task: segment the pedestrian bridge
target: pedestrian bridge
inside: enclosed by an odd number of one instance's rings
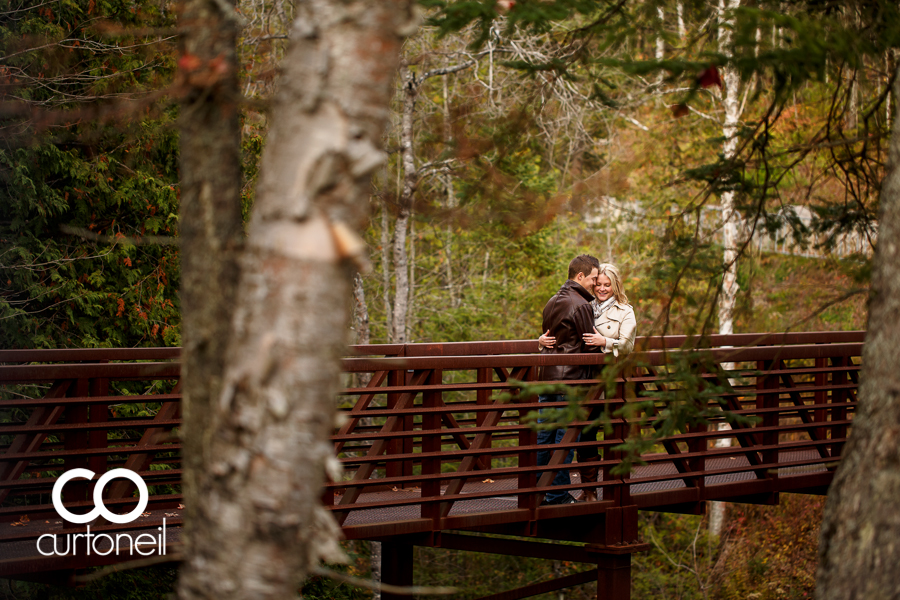
[[[548,466],[538,467],[536,435],[528,415],[539,408],[533,387],[542,365],[598,363],[598,355],[540,355],[535,341],[512,341],[355,346],[343,361],[346,386],[338,401],[347,418],[331,438],[345,476],[327,485],[323,497],[348,538],[383,541],[383,581],[396,584],[412,584],[412,548],[416,545],[584,562],[584,572],[489,596],[512,600],[596,580],[599,598],[628,598],[631,554],[648,548],[638,538],[637,511],[646,510],[701,514],[707,501],[777,504],[780,493],[826,494],[852,425],[864,332],[820,332],[789,334],[743,334],[694,340],[681,336],[638,338],[634,354],[604,367],[603,378],[564,383],[575,390],[584,411],[570,423]],[[181,498],[179,348],[3,351],[0,358],[0,578],[66,581],[74,571],[172,551],[179,546],[184,504]],[[97,552],[62,553],[62,541],[87,529],[61,520],[50,499],[56,478],[77,467],[101,474],[116,467],[136,471],[149,486],[149,503],[136,521],[119,525],[103,519],[90,524],[92,535],[107,534]],[[595,446],[601,453],[599,482],[581,482],[577,464],[570,466],[573,496],[592,486],[599,501],[541,507],[543,496],[571,448]],[[134,483],[118,478],[104,491],[104,505],[119,514],[135,509]],[[93,508],[91,481],[75,480],[66,485],[62,502],[75,513]],[[578,434],[594,416],[600,418],[605,430],[598,441],[578,442]],[[649,440],[629,473],[616,468],[637,458],[621,446],[638,439]],[[109,546],[146,533],[144,545]],[[53,539],[59,540],[59,552],[46,557]]]

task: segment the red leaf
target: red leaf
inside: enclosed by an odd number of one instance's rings
[[[202,65],[202,60],[198,56],[187,53],[179,57],[178,64],[179,69],[188,72],[194,71]]]
[[[674,117],[679,118],[687,115],[690,111],[687,105],[682,103],[683,104],[672,105],[671,108]]]
[[[698,76],[697,82],[700,87],[705,88],[714,86],[722,87],[722,81],[717,69],[714,65],[711,65]]]

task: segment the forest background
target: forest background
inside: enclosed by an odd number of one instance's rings
[[[643,335],[717,331],[728,223],[738,223],[734,331],[863,329],[878,196],[890,123],[894,54],[847,50],[845,59],[790,55],[797,38],[822,33],[805,18],[813,5],[784,6],[778,13],[749,8],[738,23],[723,21],[723,7],[701,3],[638,3],[626,11],[614,43],[599,42],[597,9],[541,12],[539,3],[462,3],[458,11],[426,6],[430,20],[405,46],[387,145],[391,158],[373,180],[372,217],[366,236],[372,266],[357,278],[355,339],[374,343],[535,338],[540,332],[540,310],[561,283],[569,258],[584,251],[619,265]],[[0,331],[3,347],[99,347],[180,345],[178,171],[177,101],[190,77],[209,76],[176,48],[178,5],[172,2],[0,2],[2,117],[0,248]],[[645,516],[645,536],[655,543],[635,583],[635,597],[731,597],[787,598],[812,596],[819,499],[794,499],[777,509],[734,507],[722,538],[710,538],[696,517]],[[237,6],[242,29],[243,214],[249,214],[267,129],[267,110],[293,17],[291,3],[246,0]],[[569,565],[497,565],[430,553],[418,557],[417,582],[452,581],[472,595],[507,583],[525,584]],[[740,152],[726,150],[728,83],[720,42],[723,27],[756,50],[757,64],[738,74]],[[842,9],[825,3],[815,14],[865,38],[869,4]],[[308,584],[306,597],[367,596],[320,580]],[[352,570],[367,572],[367,548],[354,548]],[[721,201],[729,191],[738,196],[734,215]],[[13,598],[27,592],[8,583]],[[781,60],[781,70],[760,67]]]

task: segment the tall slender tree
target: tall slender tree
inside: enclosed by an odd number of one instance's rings
[[[820,540],[816,596],[828,600],[900,598],[900,576],[894,566],[900,562],[900,546],[897,541],[900,530],[900,513],[895,509],[900,492],[900,473],[897,468],[900,456],[897,434],[900,429],[900,386],[897,382],[897,356],[900,351],[900,110],[895,113],[890,142],[890,153],[880,199],[879,218],[879,241],[874,255],[867,333],[862,359],[858,408],[853,420],[853,430],[830,488],[823,518]],[[900,71],[894,74],[894,97],[900,97]]]
[[[181,187],[180,226],[182,337],[182,408],[184,416],[184,489],[186,500],[186,541],[189,552],[204,545],[200,539],[211,526],[202,507],[205,491],[209,486],[210,439],[215,433],[208,418],[220,393],[238,281],[238,256],[243,244],[243,231],[241,211],[241,103],[236,56],[238,17],[232,2],[212,0],[190,0],[185,2],[181,20],[180,84],[183,88],[181,113],[179,118]]]
[[[272,125],[262,161],[258,193],[241,262],[240,284],[224,370],[222,391],[210,405],[203,468],[208,475],[201,496],[190,498],[198,518],[178,591],[182,598],[285,598],[295,595],[301,579],[320,559],[339,559],[338,527],[319,501],[324,477],[339,478],[339,467],[328,440],[334,425],[334,403],[349,317],[353,261],[360,260],[365,247],[358,233],[366,222],[371,173],[386,160],[381,147],[402,40],[417,27],[411,2],[309,0],[298,7],[293,37],[286,53],[271,115]]]

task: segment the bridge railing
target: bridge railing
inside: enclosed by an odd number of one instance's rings
[[[174,507],[180,503],[180,443],[175,432],[180,425],[179,348],[154,348],[148,349],[0,350],[0,523],[14,522],[20,529],[8,528],[0,534],[0,540],[33,537],[37,523],[55,524],[61,522],[51,503],[51,491],[59,475],[74,468],[87,468],[99,475],[113,468],[125,467],[139,473],[152,490],[148,509]],[[93,482],[75,480],[64,487],[63,502],[75,514],[93,509]],[[115,480],[104,493],[105,504],[117,513],[134,507],[134,485],[126,480]]]
[[[623,372],[613,379],[614,393],[606,395],[602,378],[569,383],[582,389],[589,419],[605,413],[605,431],[597,441],[578,441],[588,419],[570,422],[547,467],[537,465],[537,435],[527,415],[541,408],[566,404],[541,404],[512,381],[537,382],[540,367],[552,364],[598,364],[597,355],[540,355],[534,341],[391,346],[391,356],[346,358],[344,369],[358,380],[344,392],[347,419],[333,439],[345,471],[343,480],[329,484],[326,497],[349,535],[358,528],[361,536],[378,535],[378,522],[405,521],[410,530],[466,529],[489,520],[532,521],[557,468],[562,468],[570,449],[597,448],[601,480],[587,484],[578,478],[579,466],[571,465],[572,483],[559,489],[595,488],[602,502],[674,509],[702,500],[724,498],[761,499],[781,491],[823,491],[827,486],[848,433],[855,401],[863,332],[827,332],[806,334],[712,336],[703,352],[676,350],[690,340],[680,336],[642,339]],[[691,413],[705,418],[684,424],[642,457],[646,464],[625,475],[613,474],[625,456],[618,446],[639,434],[649,438],[663,424],[662,415],[674,413],[678,403],[692,403]],[[643,415],[618,414],[627,403],[642,402]],[[382,347],[359,347],[359,353],[383,352]],[[723,431],[718,424],[743,416]]]
[[[555,364],[598,364],[598,355],[541,355],[534,341],[357,346],[344,362],[346,388],[338,400],[346,419],[333,436],[336,454],[344,467],[344,477],[328,484],[324,496],[349,537],[376,537],[403,530],[408,532],[477,527],[484,523],[534,522],[540,505],[556,470],[562,469],[570,449],[598,448],[600,477],[596,482],[581,481],[579,464],[569,466],[574,481],[564,489],[596,488],[602,500],[594,507],[627,505],[674,510],[705,500],[731,498],[762,499],[782,491],[822,491],[827,486],[848,433],[855,404],[863,332],[824,332],[810,334],[713,336],[703,352],[677,350],[690,341],[683,337],[639,338],[637,350],[604,395],[600,378],[568,383],[581,389],[587,416],[608,413],[605,430],[596,441],[579,441],[579,432],[589,423],[584,417],[569,424],[547,467],[537,466],[536,434],[527,416],[545,406],[514,382],[536,382],[540,367]],[[178,349],[0,351],[0,521],[22,528],[6,527],[0,541],[35,536],[35,523],[56,522],[49,494],[59,474],[81,466],[99,473],[118,466],[136,470],[152,486],[149,512],[170,510],[180,504],[180,407]],[[613,472],[625,457],[617,446],[639,434],[648,435],[664,425],[661,415],[686,402],[701,403],[707,420],[684,424],[642,456],[646,464],[625,475]],[[74,512],[91,508],[91,483],[75,481],[66,486],[65,504]],[[127,481],[107,489],[108,507],[127,509],[135,503]],[[718,430],[725,417],[722,408],[756,421],[733,423],[731,430]],[[619,408],[644,401],[642,417],[615,414]]]

